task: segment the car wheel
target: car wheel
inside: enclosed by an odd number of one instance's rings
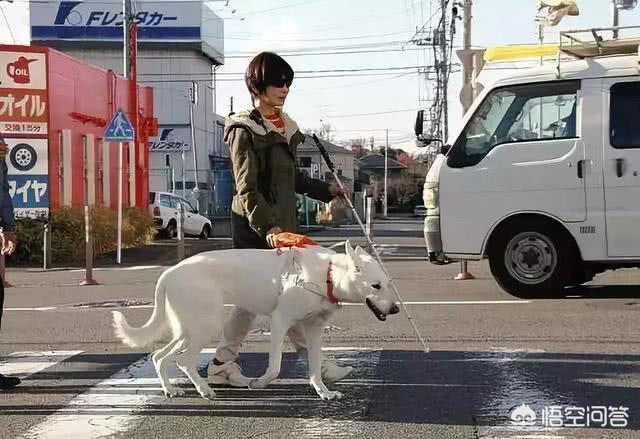
[[[548,220],[533,219],[529,218],[507,224],[498,231],[489,248],[489,259],[491,271],[499,285],[507,292],[516,297],[525,298],[555,297],[562,294],[564,288],[569,284],[574,273],[578,258],[575,246],[568,234],[558,225]]]
[[[167,239],[171,239],[177,236],[177,225],[174,219],[171,219],[164,230],[164,234],[163,234]]]
[[[208,239],[211,235],[211,227],[207,224],[206,223],[203,227],[201,232],[199,236],[200,239]]]
[[[25,172],[30,170],[36,165],[37,161],[37,154],[35,150],[31,145],[24,143],[20,143],[13,147],[10,152],[10,161],[13,167],[19,171]]]

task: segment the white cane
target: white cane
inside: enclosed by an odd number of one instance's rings
[[[415,323],[413,318],[407,309],[405,304],[398,292],[394,282],[383,262],[376,246],[374,242],[366,232],[366,229],[351,200],[348,196],[344,196],[363,233],[373,251],[375,256],[383,270],[389,279],[391,287],[399,301],[407,317],[423,348],[424,352],[429,352],[429,349]],[[340,189],[346,194],[346,190],[338,175],[335,167],[326,149],[314,133],[312,138],[319,150],[323,158],[333,175]]]

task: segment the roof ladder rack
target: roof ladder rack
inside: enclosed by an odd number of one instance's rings
[[[593,58],[603,56],[634,55],[639,55],[640,39],[640,26],[624,26],[622,27],[616,27],[594,28],[564,31],[560,31],[560,38],[559,51],[557,59],[557,66],[558,76],[560,76],[562,55],[566,55],[573,58],[582,59]],[[611,32],[611,36],[617,30],[617,32],[635,30],[634,36],[626,38],[614,38],[606,39],[604,34]]]

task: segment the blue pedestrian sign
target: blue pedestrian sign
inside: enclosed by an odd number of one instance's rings
[[[114,115],[111,121],[105,131],[105,135],[104,139],[107,141],[134,141],[134,130],[130,122],[123,111],[120,108]]]

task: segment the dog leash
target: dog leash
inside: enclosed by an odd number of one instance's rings
[[[419,330],[400,295],[391,276],[383,262],[381,257],[378,251],[377,246],[366,232],[366,229],[350,198],[345,196],[346,200],[364,235],[367,240],[369,245],[373,250],[375,256],[386,276],[388,277],[391,287],[399,301],[413,329],[419,340],[424,352],[429,352],[429,348],[426,343]],[[346,194],[346,190],[338,175],[335,166],[330,157],[326,149],[322,144],[314,132],[312,138],[319,150],[337,183],[341,190]]]

